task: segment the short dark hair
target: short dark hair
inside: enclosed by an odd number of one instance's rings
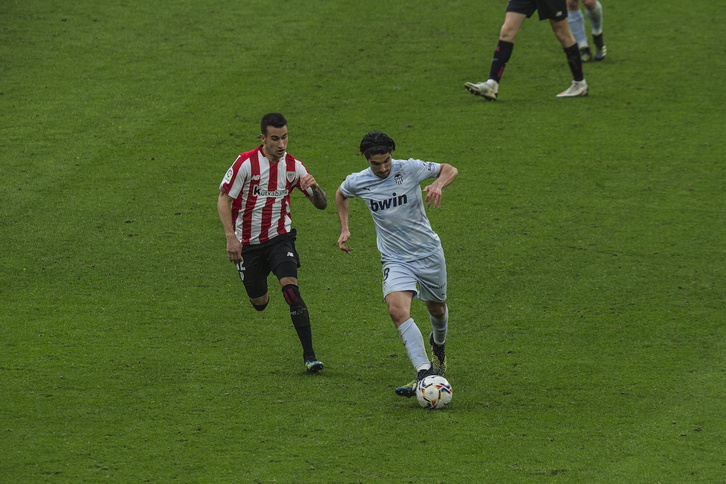
[[[378,131],[373,131],[366,134],[362,140],[359,148],[361,153],[369,160],[372,155],[392,153],[395,149],[395,142],[390,137],[383,133]]]
[[[279,113],[268,113],[263,116],[261,123],[261,133],[267,136],[267,129],[269,125],[276,128],[281,128],[287,125],[287,121],[283,115]]]

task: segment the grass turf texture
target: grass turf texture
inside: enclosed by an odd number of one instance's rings
[[[592,93],[587,99],[555,99],[571,82],[564,56],[545,22],[526,21],[494,104],[465,93],[462,82],[485,80],[506,2],[260,2],[71,2],[5,1],[0,18],[0,160],[3,167],[0,245],[0,482],[542,482],[719,482],[726,471],[724,289],[723,62],[719,2],[705,1],[696,9],[677,1],[605,4],[606,61],[584,66]],[[297,195],[292,204],[302,261],[301,290],[311,312],[317,351],[327,368],[320,375],[305,374],[286,306],[272,280],[272,304],[260,315],[251,308],[228,260],[215,207],[216,187],[237,153],[256,147],[260,115],[278,109],[290,119],[290,152],[304,161],[331,198],[345,175],[366,167],[356,148],[364,133],[379,128],[397,140],[398,156],[453,163],[461,172],[439,208],[428,213],[447,250],[451,322],[448,346],[454,399],[447,411],[429,412],[392,392],[414,374],[380,298],[380,275],[372,223],[363,204],[351,206],[352,257],[337,250],[338,225],[334,207],[320,213]],[[412,310],[426,337],[429,329],[422,303]]]

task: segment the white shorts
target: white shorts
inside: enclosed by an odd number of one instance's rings
[[[443,302],[447,300],[447,283],[446,264],[443,249],[439,248],[437,252],[426,258],[407,262],[395,261],[383,261],[382,271],[383,275],[382,287],[384,298],[392,292],[405,291],[414,291],[414,296],[424,301]]]

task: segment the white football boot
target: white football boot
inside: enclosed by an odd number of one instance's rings
[[[481,96],[490,101],[496,101],[498,94],[498,82],[492,79],[490,79],[485,82],[478,83],[474,83],[466,82],[464,87],[473,94]]]
[[[573,81],[571,86],[566,90],[558,94],[557,97],[561,98],[578,97],[587,96],[589,92],[587,83],[584,79],[581,81]]]

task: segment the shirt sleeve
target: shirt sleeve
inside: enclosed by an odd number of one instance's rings
[[[230,167],[221,183],[219,188],[221,192],[225,193],[233,198],[237,198],[242,190],[247,176],[249,165],[244,163],[244,159],[240,156],[231,167]]]
[[[350,174],[346,178],[340,186],[340,190],[343,195],[347,198],[356,198],[356,186],[354,174]]]
[[[408,161],[413,170],[420,181],[430,178],[434,178],[438,177],[441,171],[441,164],[433,162],[428,162],[416,159],[409,159]]]

